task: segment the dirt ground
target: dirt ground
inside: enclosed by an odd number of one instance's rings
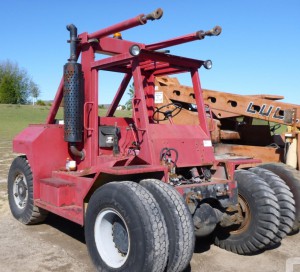
[[[21,271],[32,272],[70,272],[68,271],[85,272],[94,271],[85,246],[83,229],[76,224],[53,215],[49,216],[44,224],[32,226],[24,226],[13,218],[10,213],[7,199],[6,184],[6,179],[9,166],[14,155],[11,152],[11,142],[0,141],[0,272],[17,272]],[[208,241],[203,239],[197,241],[195,251],[189,269],[193,272],[211,272],[215,271],[232,272],[236,272],[240,271],[247,272],[285,272],[300,272],[300,234],[296,234],[285,238],[280,246],[271,250],[268,250],[254,256],[240,256],[221,249],[215,246]],[[299,264],[293,265],[293,269],[286,269],[286,263],[292,263],[297,261]]]

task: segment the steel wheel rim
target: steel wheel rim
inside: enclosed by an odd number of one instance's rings
[[[231,231],[232,234],[239,234],[245,231],[249,227],[251,220],[251,211],[247,201],[246,200],[243,196],[239,194],[238,196],[239,212],[242,216],[244,220],[243,221],[239,226],[238,229]]]
[[[13,196],[15,203],[19,209],[24,209],[26,206],[28,199],[28,186],[26,178],[24,174],[20,173],[18,175],[17,174],[13,183]]]
[[[101,258],[107,265],[113,268],[118,268],[122,267],[128,258],[130,250],[130,238],[127,225],[123,217],[115,210],[111,208],[107,208],[99,212],[99,214],[97,215],[94,227],[94,234],[96,247]],[[114,227],[116,223],[117,222],[124,227],[124,233],[120,233],[126,236],[127,234],[127,239],[128,243],[126,253],[124,249],[120,250],[120,246],[116,244],[114,233]]]

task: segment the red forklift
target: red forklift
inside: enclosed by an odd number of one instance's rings
[[[240,254],[253,253],[269,246],[280,233],[280,214],[278,202],[272,189],[262,178],[250,171],[235,169],[241,164],[255,164],[258,160],[239,158],[228,160],[215,160],[207,122],[198,69],[202,67],[209,68],[212,62],[171,55],[162,49],[172,46],[219,35],[221,31],[220,27],[194,33],[152,44],[145,44],[112,37],[116,33],[161,18],[163,13],[160,8],[149,14],[144,14],[92,33],[84,32],[77,36],[77,28],[72,24],[67,26],[70,36],[70,57],[64,67],[63,74],[55,99],[45,123],[29,126],[13,139],[13,151],[21,154],[12,163],[8,177],[8,194],[11,211],[14,217],[24,224],[34,224],[42,222],[50,212],[84,226],[87,248],[97,271],[182,271],[188,266],[194,250],[195,236],[206,236],[214,233],[215,243],[221,247]],[[155,77],[168,76],[185,72],[191,78],[197,107],[199,125],[174,125],[172,118],[181,113],[182,107],[178,102],[155,108],[155,101],[161,99],[155,89]],[[98,98],[98,93],[105,94],[103,90],[98,88],[98,83],[101,79],[100,70],[123,74],[123,79],[105,116],[98,116],[98,104],[103,104]],[[115,112],[132,79],[134,87],[131,117],[115,117]],[[63,100],[64,119],[59,121],[55,117]]]

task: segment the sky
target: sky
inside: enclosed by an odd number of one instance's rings
[[[78,29],[78,33],[86,32],[90,33],[144,13],[147,14],[160,7],[165,12],[160,20],[149,22],[145,25],[136,27],[122,32],[123,39],[140,42],[148,44],[180,36],[202,30],[207,30],[219,24],[223,30],[221,35],[217,37],[207,37],[203,40],[187,43],[169,48],[172,54],[203,60],[211,59],[214,67],[210,70],[200,69],[201,83],[203,88],[239,94],[266,94],[281,95],[285,97],[284,102],[300,104],[300,0],[254,0],[250,1],[234,0],[216,0],[206,1],[198,0],[148,1],[142,0],[86,1],[54,0],[50,1],[32,0],[0,0],[0,31],[1,35],[0,52],[0,62],[8,60],[15,62],[22,68],[26,69],[28,73],[39,86],[41,91],[40,100],[53,100],[63,72],[63,66],[69,57],[69,33],[66,29],[66,24],[74,23]],[[106,104],[111,102],[118,86],[118,77],[100,76],[100,83],[99,104]],[[125,97],[123,103],[129,98]],[[190,83],[180,82],[186,85]]]

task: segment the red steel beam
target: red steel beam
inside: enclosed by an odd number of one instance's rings
[[[91,63],[91,68],[100,70],[99,69],[103,70],[107,69],[111,67],[119,67],[123,65],[128,65],[133,58],[136,58],[133,56],[128,52],[125,53],[121,54],[120,54],[110,57],[100,60],[95,61]]]
[[[166,54],[158,52],[154,52],[146,50],[141,50],[141,54],[137,57],[141,60],[149,60],[149,59],[153,61],[160,62],[170,63],[170,65],[179,66],[177,67],[194,68],[200,68],[203,63],[203,61],[189,58]]]
[[[212,29],[208,31],[198,31],[195,33],[188,34],[186,35],[171,39],[152,44],[146,45],[146,49],[151,50],[157,50],[168,47],[193,41],[197,40],[201,40],[205,38],[205,36],[218,36],[221,32],[222,31],[221,27],[217,26]]]
[[[123,31],[136,26],[146,24],[148,20],[154,20],[159,19],[162,17],[163,13],[162,9],[158,8],[153,12],[147,15],[142,14],[130,19],[124,21],[106,28],[97,31],[90,34],[88,34],[88,39],[97,39],[113,34],[117,32]]]
[[[149,50],[157,50],[168,47],[193,41],[200,39],[198,35],[199,34],[199,30],[198,32],[189,34],[171,39],[152,44],[146,45],[146,49]]]

